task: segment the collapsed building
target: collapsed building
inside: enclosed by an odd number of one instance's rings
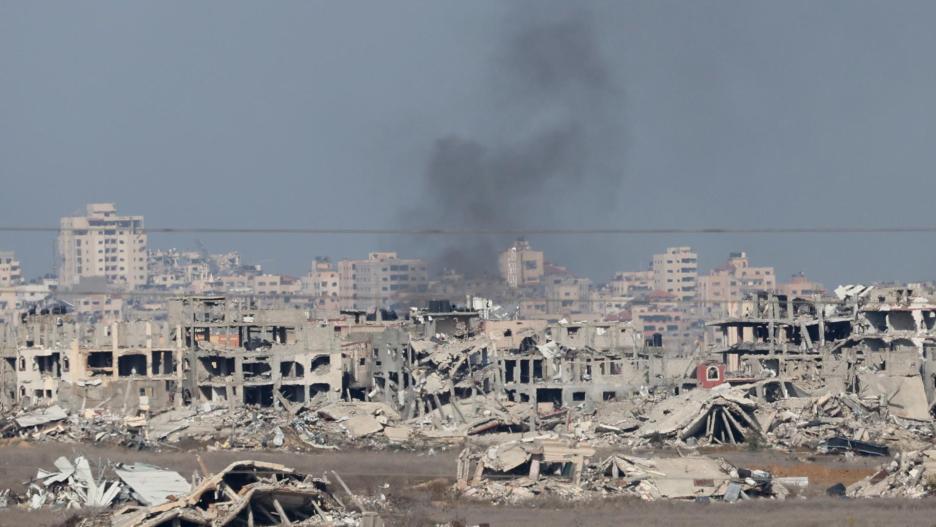
[[[550,402],[557,406],[624,398],[650,387],[666,386],[675,390],[694,386],[691,357],[675,357],[622,322],[547,323],[543,321],[482,320],[478,312],[453,307],[447,302],[435,302],[430,310],[415,310],[405,319],[377,316],[372,319],[360,313],[335,322],[309,320],[308,314],[298,309],[261,307],[248,299],[200,296],[170,300],[166,320],[121,321],[104,324],[81,322],[64,310],[24,315],[20,324],[4,326],[0,346],[0,378],[3,382],[2,402],[6,407],[60,404],[68,409],[105,408],[130,414],[208,403],[216,407],[260,406],[269,407],[347,400],[380,401],[390,405],[406,419],[422,416],[453,402],[493,393],[517,402]]]
[[[0,345],[1,404],[22,407],[58,405],[70,411],[104,408],[129,415],[202,405],[214,408],[263,407],[293,409],[304,406],[358,401],[382,403],[404,421],[446,423],[450,430],[535,430],[556,420],[559,412],[574,408],[587,412],[612,403],[651,401],[662,409],[671,404],[703,409],[709,416],[691,415],[681,424],[679,437],[723,443],[742,442],[770,431],[752,406],[808,396],[852,394],[858,399],[834,399],[861,416],[880,406],[897,419],[929,423],[936,390],[936,306],[922,290],[853,286],[838,289],[838,298],[798,298],[758,292],[741,304],[738,316],[709,323],[721,336],[703,353],[677,354],[627,323],[607,321],[486,320],[478,312],[439,302],[401,318],[385,313],[348,312],[344,318],[332,321],[311,320],[306,312],[292,308],[261,307],[245,298],[183,297],[170,302],[166,320],[81,323],[62,310],[23,315],[21,324],[4,326]],[[653,408],[604,420],[603,428],[661,431],[653,422]],[[723,384],[745,388],[740,396],[686,395],[697,388],[709,393]]]
[[[549,325],[541,335],[528,331],[517,347],[505,349],[498,357],[498,377],[509,400],[535,403],[544,402],[562,406],[588,401],[594,402],[625,399],[648,387],[670,386],[675,391],[695,383],[689,375],[693,358],[675,356],[654,343],[645,341],[644,336],[629,325],[611,322],[579,322]]]
[[[708,349],[715,358],[705,371],[711,383],[745,384],[768,378],[792,380],[808,390],[832,393],[848,392],[879,397],[888,402],[894,414],[904,418],[924,421],[929,420],[936,384],[936,368],[933,363],[933,352],[936,348],[936,305],[930,301],[928,292],[902,287],[843,286],[836,291],[838,299],[796,298],[760,292],[744,303],[742,316],[713,322],[709,325],[721,333],[720,342]]]

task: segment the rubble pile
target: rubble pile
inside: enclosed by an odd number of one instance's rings
[[[855,394],[833,394],[827,394],[817,397],[787,399],[767,405],[760,413],[769,432],[767,436],[769,443],[791,448],[815,448],[831,437],[843,436],[856,441],[884,443],[910,449],[920,448],[934,437],[933,423],[908,420],[890,414],[877,398],[861,398]]]
[[[653,459],[622,455],[612,455],[590,469],[586,487],[607,494],[626,494],[639,497],[647,502],[662,499],[722,499],[729,502],[756,497],[773,497],[781,499],[789,494],[788,490],[765,471],[735,468],[722,460],[699,456],[660,458]]]
[[[644,416],[646,420],[636,432],[639,437],[647,439],[674,438],[684,441],[691,439],[698,444],[741,444],[749,437],[762,434],[760,425],[754,413],[758,403],[744,396],[744,390],[740,388],[731,389],[728,385],[721,385],[716,389],[708,391],[695,390],[666,400],[652,407],[649,413]]]
[[[628,496],[650,501],[662,499],[716,499],[728,502],[757,497],[784,499],[791,491],[765,471],[736,468],[722,460],[699,456],[644,458],[620,454],[612,455],[597,463],[588,463],[596,451],[590,447],[565,441],[539,439],[507,442],[476,452],[466,448],[459,456],[456,489],[463,497],[500,503],[514,503],[540,496],[569,500],[588,500],[619,496]]]
[[[141,463],[111,464],[105,462],[93,468],[86,458],[78,457],[73,462],[64,457],[56,458],[54,471],[39,470],[21,497],[3,491],[3,498],[31,510],[44,508],[87,509],[93,511],[81,520],[81,526],[113,525],[119,527],[193,525],[229,526],[238,525],[339,525],[351,527],[381,527],[384,523],[373,509],[387,506],[385,498],[369,499],[353,494],[335,471],[331,474],[346,496],[344,500],[333,492],[334,485],[328,477],[314,477],[279,464],[248,460],[235,462],[218,473],[190,483],[176,472]],[[112,475],[111,479],[104,479],[104,474]]]
[[[846,496],[857,498],[874,497],[897,497],[920,498],[936,495],[936,450],[906,452],[895,455],[894,459],[883,465],[872,475],[847,487]]]
[[[255,461],[239,461],[232,464],[219,473],[205,479],[187,494],[163,503],[143,508],[126,507],[114,512],[111,524],[117,527],[146,526],[159,527],[183,524],[216,526],[251,525],[338,525],[357,526],[366,523],[373,527],[383,524],[375,514],[346,508],[341,499],[332,493],[330,480],[302,474],[282,465]]]
[[[63,456],[55,460],[56,472],[39,470],[34,481],[30,483],[22,500],[29,509],[37,509],[47,506],[60,506],[70,509],[77,509],[85,507],[109,507],[123,490],[121,484],[114,481],[99,481],[94,477],[91,466],[86,458],[78,456],[73,463]]]
[[[936,437],[934,422],[905,419],[891,413],[888,404],[877,397],[861,397],[854,393],[825,393],[814,396],[801,392],[794,396],[769,401],[754,395],[755,389],[762,382],[731,387],[723,385],[711,390],[695,390],[676,396],[651,395],[624,402],[598,403],[589,410],[584,409],[575,411],[569,429],[574,437],[601,446],[639,447],[657,445],[688,447],[750,444],[755,446],[791,449],[819,449],[824,452],[841,452],[822,447],[828,439],[838,437],[850,440],[877,443],[910,450],[922,448]]]
[[[508,442],[490,447],[482,452],[473,452],[469,449],[463,450],[459,456],[457,471],[457,487],[465,497],[496,502],[514,502],[521,501],[543,494],[571,499],[583,496],[584,492],[581,486],[581,480],[586,461],[596,453],[592,448],[566,441],[552,440],[525,440]]]

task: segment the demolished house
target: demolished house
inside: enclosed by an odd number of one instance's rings
[[[332,489],[334,485],[327,477],[312,477],[280,464],[249,460],[233,462],[221,472],[190,483],[176,472],[141,463],[115,465],[105,462],[92,466],[84,456],[73,461],[61,456],[55,462],[55,471],[40,470],[23,495],[7,496],[28,509],[59,507],[70,509],[90,509],[78,525],[109,525],[131,527],[171,527],[179,525],[227,526],[300,525],[338,525],[378,527],[384,525],[377,513],[366,510],[365,501],[352,494],[336,472],[331,473],[350,501],[349,507]]]
[[[116,511],[112,517],[112,525],[119,526],[171,527],[177,525],[231,526],[238,525],[290,525],[297,522],[306,525],[329,525],[346,518],[360,517],[360,513],[346,511],[341,500],[331,492],[329,480],[299,473],[283,465],[254,461],[240,461],[231,464],[219,473],[207,478],[186,494],[163,503],[144,508],[129,506]]]
[[[768,472],[734,467],[722,460],[697,455],[691,456],[646,458],[621,454],[613,454],[596,463],[590,461],[595,455],[594,448],[561,440],[540,440],[502,442],[481,451],[463,450],[458,458],[456,489],[464,496],[475,499],[481,498],[498,502],[517,502],[544,495],[568,499],[587,499],[611,496],[633,496],[648,501],[663,499],[717,499],[729,502],[757,497],[783,498],[791,492]]]

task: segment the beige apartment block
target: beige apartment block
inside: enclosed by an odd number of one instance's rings
[[[16,257],[15,252],[11,251],[0,251],[0,287],[8,287],[17,285],[22,283],[23,278],[20,263]]]
[[[112,203],[87,204],[86,216],[61,217],[58,242],[60,286],[67,288],[75,285],[84,277],[103,277],[109,283],[132,289],[147,284],[147,236],[143,229],[143,216],[121,216],[117,214],[116,205]]]
[[[646,271],[640,271],[622,272],[616,273],[608,285],[616,296],[631,296],[637,294],[649,292],[654,289],[654,274],[651,269]]]
[[[777,287],[777,292],[790,298],[812,298],[825,294],[825,287],[820,283],[809,280],[803,273],[799,273],[792,276],[790,281],[782,283]]]
[[[710,273],[699,278],[699,297],[705,312],[711,315],[728,316],[740,316],[739,307],[741,302],[748,293],[758,291],[774,292],[777,287],[775,271],[773,267],[752,267],[745,252],[735,252],[730,254],[727,262]]]
[[[425,293],[428,287],[428,277],[427,264],[421,259],[402,259],[394,252],[371,252],[367,259],[349,260],[341,260],[338,264],[340,298],[342,307],[348,309],[371,309],[375,307],[384,307],[401,298],[410,295]]]
[[[673,294],[679,301],[693,301],[697,295],[698,261],[698,255],[689,247],[672,247],[666,249],[665,253],[653,255],[652,266],[654,290]]]
[[[588,278],[568,277],[550,277],[546,281],[545,290],[546,306],[549,313],[559,313],[563,314],[586,313],[591,313],[591,282]]]
[[[336,267],[326,258],[317,258],[311,267],[307,278],[308,286],[308,292],[315,297],[326,297],[337,298],[340,294],[340,276]]]
[[[544,275],[544,255],[542,251],[533,250],[527,240],[519,239],[514,242],[512,246],[499,255],[499,267],[501,276],[509,286],[514,288],[539,284],[542,280]]]

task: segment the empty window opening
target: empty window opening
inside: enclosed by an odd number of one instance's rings
[[[280,372],[282,377],[288,379],[299,379],[304,377],[304,369],[301,363],[293,361],[282,361],[280,364]]]
[[[330,355],[321,355],[314,358],[311,362],[310,370],[312,374],[319,375],[325,374],[330,371],[331,359]]]
[[[175,371],[175,366],[172,354],[172,351],[153,351],[151,355],[151,370],[153,375],[165,374],[171,374]]]
[[[536,398],[538,403],[552,403],[556,406],[562,406],[563,402],[562,393],[562,389],[558,388],[553,389],[549,388],[538,388],[536,391]]]
[[[305,387],[302,385],[282,385],[279,389],[280,394],[287,400],[291,402],[300,403],[305,402]]]
[[[37,370],[43,375],[48,375],[56,377],[61,377],[61,369],[59,360],[60,354],[58,353],[53,353],[47,356],[38,356],[34,358]]]
[[[544,379],[543,370],[543,360],[533,360],[533,377],[534,381],[539,381]]]
[[[309,401],[317,400],[322,400],[326,399],[328,394],[330,390],[330,385],[323,383],[314,383],[309,386]]]
[[[273,387],[270,385],[264,385],[262,386],[247,386],[243,387],[244,404],[265,407],[269,407],[273,405]]]
[[[138,354],[119,356],[118,359],[118,375],[123,377],[127,376],[146,375],[146,359],[144,355]]]
[[[272,374],[272,368],[268,362],[245,362],[242,366],[243,375],[245,379],[258,378],[258,377],[269,378]]]
[[[200,357],[199,362],[210,376],[229,376],[234,374],[236,363],[235,358],[219,357]]]
[[[113,367],[113,356],[112,352],[105,352],[90,352],[87,357],[87,367],[93,374],[110,373]]]
[[[509,383],[516,382],[515,374],[516,364],[517,360],[507,360],[503,361],[504,367],[505,382]]]
[[[530,361],[526,360],[521,360],[520,363],[521,368],[520,369],[520,383],[526,384],[530,382]]]
[[[891,327],[897,331],[916,331],[916,323],[911,312],[907,311],[891,311],[887,316]]]

